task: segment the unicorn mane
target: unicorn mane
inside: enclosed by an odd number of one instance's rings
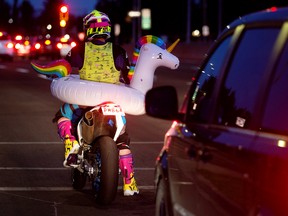
[[[135,69],[136,63],[138,59],[140,50],[142,46],[143,45],[147,43],[152,43],[162,48],[162,49],[166,49],[166,45],[162,39],[156,36],[151,35],[148,35],[141,37],[136,43],[133,54],[132,61],[130,66],[130,70],[129,71],[128,76],[130,80],[132,79]]]

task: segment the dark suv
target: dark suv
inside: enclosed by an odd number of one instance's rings
[[[174,121],[165,136],[164,145],[157,160],[155,182],[157,187],[156,204],[156,215],[227,215],[231,216],[244,215],[288,215],[288,8],[274,8],[267,10],[247,15],[231,23],[216,40],[201,65],[186,95],[182,107],[178,109],[177,93],[174,87],[164,86],[154,88],[147,92],[145,100],[147,114],[151,116]]]

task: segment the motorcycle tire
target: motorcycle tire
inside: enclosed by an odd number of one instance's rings
[[[118,183],[119,160],[119,155],[116,143],[111,137],[107,136],[103,136],[98,138],[93,148],[94,153],[99,155],[101,161],[99,169],[100,169],[100,175],[95,177],[92,188],[95,189],[95,187],[93,187],[94,183],[100,184],[99,190],[95,191],[96,195],[96,199],[98,203],[106,205],[111,203],[115,198],[117,193]],[[100,177],[100,183],[94,181],[99,181],[99,177]]]

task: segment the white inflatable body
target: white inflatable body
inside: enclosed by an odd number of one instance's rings
[[[94,106],[101,103],[105,101],[112,101],[117,104],[121,106],[125,113],[133,115],[140,115],[145,113],[144,98],[144,94],[133,88],[126,86],[113,84],[82,80],[79,77],[79,75],[69,75],[69,76],[56,79],[53,79],[51,85],[51,91],[52,95],[64,102],[72,104],[77,104],[87,106]]]
[[[152,43],[148,43],[143,45],[142,44],[139,54],[139,60],[136,62],[135,71],[130,83],[130,86],[120,85],[81,80],[78,75],[70,75],[65,77],[53,79],[51,85],[51,91],[54,96],[62,101],[67,103],[88,106],[94,106],[109,100],[120,105],[125,113],[133,115],[140,115],[145,114],[145,106],[144,101],[146,92],[153,87],[154,73],[157,67],[164,66],[174,70],[179,67],[179,59],[168,51]]]

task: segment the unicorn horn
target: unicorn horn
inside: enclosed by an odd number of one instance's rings
[[[180,39],[178,38],[174,43],[167,48],[167,51],[171,53],[178,43],[179,43]]]

